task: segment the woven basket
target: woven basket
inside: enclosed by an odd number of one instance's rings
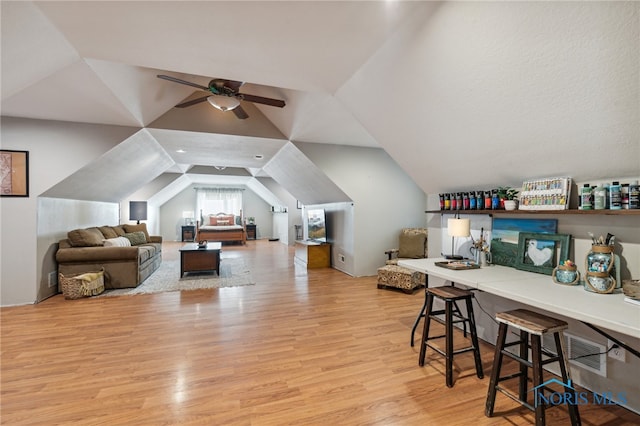
[[[65,277],[61,272],[59,275],[59,280],[64,297],[71,300],[98,295],[104,292],[104,268],[97,272],[91,272],[71,277]]]

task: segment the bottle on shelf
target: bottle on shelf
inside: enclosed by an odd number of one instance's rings
[[[621,185],[621,191],[622,205],[622,209],[628,209],[629,207],[629,185],[628,183],[624,183],[622,184]]]
[[[618,181],[613,181],[612,185],[609,186],[609,209],[614,210],[618,210],[622,209],[622,201],[621,186]]]
[[[640,209],[640,186],[637,180],[632,182],[629,186],[629,209]]]
[[[593,206],[593,194],[590,185],[586,182],[581,189],[580,193],[580,197],[579,199],[580,203],[579,210],[592,210]]]
[[[607,204],[608,199],[607,188],[608,185],[604,183],[600,183],[593,191],[593,204],[595,210],[602,210],[607,208]]]

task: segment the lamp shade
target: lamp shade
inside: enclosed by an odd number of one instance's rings
[[[468,237],[470,234],[470,219],[450,218],[448,220],[448,235],[452,237]]]
[[[147,220],[147,201],[130,201],[129,206],[130,213],[129,216],[129,220],[136,220],[138,224],[140,220]]]
[[[207,98],[207,101],[213,106],[218,109],[222,111],[229,111],[234,109],[240,105],[239,100],[233,97],[225,96],[216,96],[212,95]]]

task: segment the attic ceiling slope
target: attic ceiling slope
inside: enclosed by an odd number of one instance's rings
[[[119,202],[161,174],[168,168],[174,164],[173,160],[149,133],[144,128],[72,175],[66,178],[41,195],[46,197],[93,201]]]
[[[380,144],[426,193],[492,188],[498,185],[518,185],[526,179],[567,175],[584,182],[595,176],[635,176],[639,170],[640,147],[638,143],[640,107],[640,6],[635,2],[440,2],[433,11],[428,3],[369,60],[336,95]],[[382,82],[401,82],[412,90],[385,91],[385,101],[381,103],[375,89]],[[389,105],[410,105],[400,113],[389,114]],[[615,163],[603,161],[604,151]]]
[[[186,164],[208,166],[217,166],[251,168],[260,168],[288,142],[286,140],[258,137],[229,135],[214,133],[188,132],[160,129],[147,129],[173,159],[178,164]]]
[[[41,10],[80,53],[84,57],[150,68],[170,70],[200,75],[211,75],[211,70],[216,70],[216,77],[256,83],[289,89],[333,92],[357,70],[388,36],[403,24],[404,19],[411,16],[416,6],[414,2],[326,2],[229,1],[191,2],[176,1],[80,2],[44,2],[36,3]],[[243,31],[237,30],[241,22]]]
[[[172,108],[147,126],[148,128],[177,130],[197,132],[260,137],[286,139],[280,130],[276,127],[257,109],[253,103],[241,101],[242,107],[250,117],[240,121],[233,113],[223,112],[213,107],[207,102],[200,103],[186,108]],[[202,92],[197,92],[184,100],[189,100],[203,96]]]
[[[323,204],[337,202],[348,202],[352,200],[292,143],[288,143],[265,165],[264,170],[279,184],[304,205]]]
[[[60,33],[33,3],[18,1],[1,1],[0,6],[0,14],[2,21],[0,26],[1,42],[2,82],[1,87],[3,101],[11,96],[54,73],[80,60],[80,56],[71,44]],[[20,66],[5,66],[8,64],[20,64]]]

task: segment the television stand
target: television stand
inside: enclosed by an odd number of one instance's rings
[[[295,243],[295,254],[294,261],[295,263],[308,269],[331,267],[331,244],[308,240],[297,240]]]

